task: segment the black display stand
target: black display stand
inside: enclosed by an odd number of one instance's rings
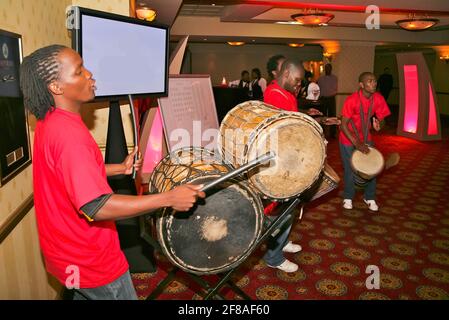
[[[116,221],[121,247],[128,261],[131,273],[137,273],[156,272],[155,264],[153,256],[153,248],[145,241],[140,236],[140,217],[127,219]],[[122,120],[119,101],[111,101],[110,106],[105,158],[105,163],[122,163],[128,154],[125,135]],[[116,176],[108,177],[108,182],[115,194],[136,195],[137,193],[135,184],[132,175],[118,175]]]
[[[172,281],[178,271],[185,272],[190,278],[204,289],[207,290],[203,300],[208,300],[212,298],[220,300],[224,300],[223,296],[219,294],[220,289],[225,285],[228,285],[228,287],[245,300],[250,300],[252,299],[234,283],[230,279],[231,275],[237,270],[244,261],[242,263],[234,268],[226,272],[227,273],[217,274],[220,280],[212,286],[200,276],[186,272],[175,266],[168,274],[158,285],[147,298],[147,300],[152,300],[157,298]],[[283,204],[280,210],[281,213],[272,221],[266,218],[264,221],[264,230],[261,236],[256,241],[254,248],[259,247],[271,234],[276,234],[283,225],[292,219],[294,210],[301,202],[300,197]],[[162,253],[159,243],[147,232],[143,231],[141,237],[157,250]],[[142,228],[144,231],[146,228]]]

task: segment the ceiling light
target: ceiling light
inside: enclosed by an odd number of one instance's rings
[[[241,41],[231,41],[227,42],[229,45],[234,46],[240,46],[245,44],[245,42]]]
[[[300,24],[296,21],[279,21],[274,23],[279,24],[293,25],[293,24],[295,25]]]
[[[415,18],[413,17],[409,19],[405,19],[396,21],[396,24],[403,29],[404,29],[408,31],[421,31],[426,30],[432,27],[438,23],[439,21],[438,19],[428,18]]]
[[[295,14],[290,17],[293,19],[300,25],[311,27],[326,26],[327,26],[329,21],[330,21],[334,18],[334,14],[322,13],[305,13],[301,14]]]
[[[295,48],[299,47],[303,47],[304,45],[305,44],[293,43],[288,43],[288,46]]]

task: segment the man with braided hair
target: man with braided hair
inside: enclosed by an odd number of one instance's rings
[[[130,218],[164,207],[171,207],[179,211],[187,211],[193,206],[197,198],[206,196],[199,189],[203,186],[184,185],[167,192],[152,195],[136,196],[114,194],[107,183],[106,175],[128,174],[132,172],[135,151],[128,156],[122,164],[105,165],[100,150],[81,118],[80,113],[83,104],[93,99],[95,95],[95,81],[89,71],[84,67],[81,57],[72,49],[58,45],[52,45],[38,50],[23,59],[20,75],[20,82],[26,108],[38,119],[35,131],[33,155],[33,182],[35,207],[40,243],[48,272],[55,276],[63,284],[75,288],[74,299],[137,299],[128,269],[128,264],[120,246],[114,220]],[[139,169],[141,160],[135,166]]]

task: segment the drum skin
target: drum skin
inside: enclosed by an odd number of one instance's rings
[[[239,167],[248,162],[268,152],[274,152],[277,158],[268,165],[261,166],[249,172],[248,176],[250,184],[266,199],[285,201],[298,196],[303,192],[311,187],[320,176],[326,157],[326,141],[323,136],[322,128],[314,119],[302,113],[285,111],[259,101],[248,101],[238,105],[227,113],[221,124],[218,145],[223,157],[235,167]]]
[[[381,173],[385,166],[385,162],[383,156],[377,149],[373,147],[369,147],[369,153],[365,154],[358,150],[354,151],[351,157],[351,166],[354,172],[354,180],[355,184],[359,186],[363,186],[367,184],[370,180],[374,178]]]
[[[194,207],[189,212],[176,212],[170,208],[166,208],[160,211],[156,223],[158,240],[164,253],[172,263],[187,272],[200,275],[222,273],[235,267],[241,263],[251,254],[262,231],[263,219],[263,205],[257,194],[243,181],[229,180],[208,191],[206,199],[200,199]],[[229,165],[223,163],[210,152],[204,149],[194,148],[185,148],[172,153],[166,157],[157,165],[150,180],[152,192],[161,192],[170,190],[183,183],[206,184],[233,169]]]

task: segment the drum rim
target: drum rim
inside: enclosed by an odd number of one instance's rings
[[[185,147],[179,148],[173,151],[168,154],[162,159],[159,162],[154,168],[149,180],[149,187],[150,193],[161,192],[165,192],[170,190],[163,190],[156,189],[154,181],[156,173],[161,166],[166,163],[165,161],[171,158],[173,154],[185,151],[191,151],[200,150],[207,153],[213,158],[217,160],[216,164],[225,167],[228,171],[235,170],[231,163],[226,162],[223,157],[217,157],[215,152],[208,149],[201,147],[197,147],[191,146],[189,147]],[[173,188],[174,187],[187,183],[190,181],[187,176],[181,180],[173,184]],[[170,189],[171,190],[174,188]]]

